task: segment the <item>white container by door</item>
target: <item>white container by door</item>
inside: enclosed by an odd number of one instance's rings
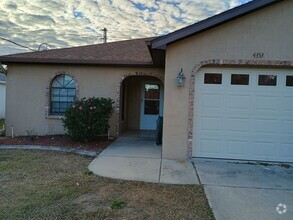
[[[158,118],[158,116],[163,114],[163,85],[159,82],[143,82],[142,85],[141,100],[140,129],[143,130],[156,130],[156,121]]]

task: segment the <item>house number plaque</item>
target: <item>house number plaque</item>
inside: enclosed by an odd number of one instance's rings
[[[263,58],[264,57],[264,53],[257,52],[253,54],[253,57],[257,59],[258,58]]]

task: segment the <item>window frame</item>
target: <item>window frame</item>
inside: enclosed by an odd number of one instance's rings
[[[159,115],[160,113],[161,95],[161,85],[158,83],[154,83],[146,82],[148,83],[144,83],[144,107],[143,111],[144,115]],[[146,98],[146,91],[147,93],[145,86],[148,85],[154,85],[158,86],[158,97],[152,97]],[[147,110],[146,106],[147,108],[146,102],[152,103],[156,102],[158,106],[157,107],[158,112],[157,114],[151,113],[147,113],[148,108]]]
[[[217,72],[213,73],[207,72],[203,74],[205,75],[204,76],[203,83],[206,85],[222,85],[223,83],[223,73],[215,73]],[[217,75],[220,76],[220,82],[216,82],[217,79],[215,78],[213,82],[210,82],[206,79],[209,79],[205,77],[208,76],[212,77],[212,75],[217,76]]]
[[[276,74],[258,74],[257,77],[257,86],[262,87],[276,87],[278,84],[278,75]],[[275,79],[275,84],[262,84],[261,82],[262,78],[261,80],[260,77],[271,77],[273,76],[275,77],[274,81]]]
[[[293,87],[293,84],[290,84],[291,82],[287,79],[290,77],[291,78],[292,77],[293,79],[293,75],[287,74],[286,73],[285,82],[285,86],[288,87]],[[290,82],[290,83],[289,83],[289,82]]]
[[[250,74],[246,73],[238,73],[240,74],[236,73],[231,73],[230,76],[230,85],[235,86],[249,86],[250,82]],[[244,84],[240,82],[241,83],[237,83],[233,82],[233,76],[237,77],[235,76],[239,75],[237,76],[243,76],[247,77],[247,84]]]
[[[77,84],[75,80],[72,76],[65,73],[64,74],[60,74],[55,76],[51,81],[50,86],[49,102],[50,108],[49,115],[52,116],[64,116],[66,109],[75,102],[77,95]],[[52,111],[54,110],[53,106],[54,104],[52,103],[59,103],[59,107],[55,109],[59,109],[59,110],[58,112]],[[62,81],[63,83],[63,85],[60,84],[60,80],[59,82],[57,78],[64,77]],[[69,77],[70,79],[65,86],[64,82],[65,84],[65,77]],[[68,92],[70,90],[74,90],[74,95],[69,95]],[[59,90],[58,95],[54,94],[56,95],[53,94],[53,90]],[[61,90],[65,90],[66,91],[66,95],[61,95]],[[53,85],[56,80],[57,82],[60,86],[57,87]],[[65,103],[67,107],[66,108],[62,108],[60,105]],[[53,101],[54,96],[55,97],[59,98],[59,100],[60,101]],[[72,82],[74,85],[74,87],[68,87]],[[60,100],[61,98],[65,98],[67,99],[66,101],[62,101]],[[68,102],[68,98],[72,98],[73,101],[69,101]],[[65,109],[63,113],[63,111],[60,111],[61,109]]]

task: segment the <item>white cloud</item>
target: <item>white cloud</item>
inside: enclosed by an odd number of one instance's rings
[[[113,41],[160,35],[164,34],[194,23],[198,21],[236,6],[250,0],[223,0],[221,1],[215,0],[109,0],[18,0],[0,0],[0,36],[7,38],[35,49],[43,42],[49,43],[52,48],[57,48],[101,43],[101,28],[106,27],[108,30],[109,41]],[[22,49],[0,39],[0,55],[14,53],[22,52]]]

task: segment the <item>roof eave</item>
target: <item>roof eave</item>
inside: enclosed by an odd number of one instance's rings
[[[13,58],[5,59],[0,57],[1,64],[2,63],[6,65],[14,63],[21,64],[46,64],[55,65],[53,64],[60,65],[91,65],[102,66],[123,67],[164,67],[153,63],[148,63],[140,62],[142,63],[136,62],[138,63],[124,62],[114,62],[116,63],[108,62],[100,62],[92,61],[84,60],[86,61],[78,60],[70,60],[50,59],[41,59],[21,58]]]
[[[161,37],[159,37],[151,41],[152,47],[154,49],[158,49],[165,48],[169,44],[186,38],[196,34],[210,29],[225,23],[256,11],[269,6],[278,3],[284,0],[256,0],[245,4],[216,15],[194,24],[176,31]]]

